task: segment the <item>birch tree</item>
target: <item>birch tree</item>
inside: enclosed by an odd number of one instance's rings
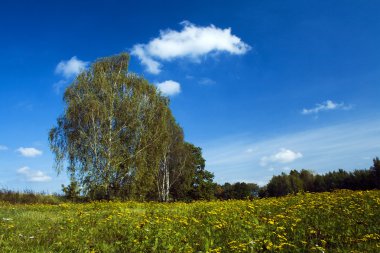
[[[73,182],[78,182],[85,194],[93,199],[108,199],[116,197],[142,200],[147,199],[157,199],[161,201],[169,201],[170,197],[185,198],[194,185],[199,189],[203,188],[193,183],[200,181],[203,186],[204,179],[199,179],[198,166],[202,162],[202,174],[204,170],[204,161],[199,150],[191,144],[185,142],[182,128],[176,122],[169,108],[169,100],[158,92],[155,86],[150,84],[144,79],[128,72],[129,57],[126,53],[117,56],[102,58],[93,63],[91,67],[80,74],[66,90],[64,96],[65,108],[64,112],[57,120],[57,125],[50,130],[49,136],[50,146],[55,156],[57,170],[59,174],[66,168]]]
[[[170,200],[170,193],[174,184],[184,175],[186,167],[185,167],[187,158],[188,160],[188,155],[185,151],[184,135],[181,127],[175,122],[173,117],[170,115],[166,118],[167,122],[164,125],[165,129],[164,130],[166,134],[166,141],[163,145],[162,153],[162,157],[159,164],[159,169],[156,177],[157,183],[158,197],[160,201],[166,202]]]
[[[85,192],[93,198],[110,198],[114,196],[144,196],[153,190],[155,183],[155,173],[165,159],[165,145],[168,145],[168,134],[163,130],[168,118],[172,117],[168,104],[168,100],[160,95],[155,87],[142,78],[128,73],[129,56],[125,53],[117,56],[105,58],[98,60],[87,70],[81,73],[76,79],[66,90],[64,96],[64,101],[66,105],[63,115],[58,118],[57,125],[51,129],[49,136],[50,145],[56,159],[56,168],[59,173],[67,166],[68,174],[82,185]]]

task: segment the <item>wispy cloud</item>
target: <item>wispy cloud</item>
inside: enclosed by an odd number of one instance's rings
[[[338,109],[344,110],[348,110],[352,109],[352,105],[346,105],[343,103],[337,103],[330,100],[328,100],[316,105],[315,106],[315,107],[309,109],[305,109],[305,108],[300,112],[305,115],[312,114],[318,114],[319,112],[333,110],[340,110]]]
[[[59,80],[59,81],[53,84],[53,88],[56,94],[59,94],[64,86],[68,83],[68,80]]]
[[[258,137],[250,134],[232,136],[221,139],[205,142],[198,142],[203,149],[205,159],[207,168],[214,172],[216,181],[220,182],[231,181],[236,181],[238,176],[240,180],[243,174],[247,181],[255,181],[259,182],[268,181],[273,174],[282,170],[295,169],[310,169],[321,174],[331,170],[342,168],[346,169],[367,168],[372,164],[372,158],[380,155],[380,121],[371,119],[358,121],[321,128],[279,136],[273,138],[257,140]],[[262,157],[266,157],[267,166],[262,167]],[[367,160],[363,160],[363,157],[371,157]],[[284,162],[292,160],[289,164],[280,162]],[[287,149],[281,150],[284,146]]]
[[[148,72],[154,74],[159,74],[161,71],[161,64],[157,61],[153,59],[149,52],[147,52],[146,45],[142,44],[136,44],[132,49],[131,54],[137,56],[140,60],[141,64],[145,65],[147,73]]]
[[[22,156],[27,157],[34,157],[42,155],[43,152],[42,151],[35,148],[27,148],[21,147],[18,149],[17,150]]]
[[[17,173],[23,176],[27,181],[32,182],[47,182],[51,181],[51,177],[47,175],[43,172],[39,170],[32,170],[28,167],[25,166],[17,170]]]
[[[216,83],[215,81],[209,78],[201,78],[198,82],[199,84],[204,85],[211,85]]]
[[[34,107],[34,106],[31,102],[27,101],[20,101],[20,102],[16,104],[15,108],[22,110],[28,111],[32,111]]]
[[[8,150],[8,147],[4,145],[0,145],[0,151],[4,151]]]
[[[289,163],[294,161],[298,159],[303,157],[303,156],[300,152],[296,152],[289,149],[281,148],[279,152],[276,153],[269,156],[263,156],[260,160],[260,165],[265,166],[270,163]]]
[[[131,54],[137,56],[143,65],[145,65],[147,71],[153,74],[157,74],[161,72],[162,61],[170,61],[179,58],[189,58],[193,60],[199,61],[199,58],[213,52],[225,52],[236,55],[244,54],[251,49],[249,45],[245,43],[238,37],[231,33],[231,28],[222,29],[214,26],[215,25],[203,26],[197,26],[187,21],[184,21],[180,24],[184,27],[179,31],[169,29],[161,31],[159,37],[153,39],[146,44],[138,44],[134,45],[131,51]]]
[[[168,96],[173,96],[181,92],[180,84],[179,83],[171,80],[168,80],[160,83],[157,83],[157,87],[158,89],[163,95]]]

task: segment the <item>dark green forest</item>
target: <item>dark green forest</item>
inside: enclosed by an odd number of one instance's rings
[[[300,170],[302,171],[293,170],[288,174],[282,173],[281,175],[273,176],[267,185],[263,187],[259,190],[258,196],[263,197],[274,197],[301,192],[322,192],[331,191],[339,189],[362,190],[380,189],[380,161],[377,156],[373,161],[373,166],[366,170],[356,170],[352,172],[348,172],[342,169],[321,175],[313,173],[308,170]]]
[[[276,197],[303,192],[326,192],[340,189],[361,190],[365,190],[380,189],[380,161],[377,156],[373,161],[373,165],[368,169],[360,170],[356,170],[352,172],[348,172],[342,169],[324,174],[320,175],[304,169],[300,171],[295,170],[291,170],[289,174],[283,173],[282,174],[273,176],[267,185],[260,187],[256,184],[240,182],[232,184],[228,183],[216,186],[215,197],[219,199],[242,199],[260,197]]]

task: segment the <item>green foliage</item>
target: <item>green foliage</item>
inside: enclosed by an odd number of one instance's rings
[[[128,72],[129,55],[121,54],[116,56],[99,59],[87,70],[81,73],[71,85],[65,91],[64,99],[66,106],[64,113],[57,121],[57,126],[51,129],[49,136],[50,146],[56,158],[56,168],[58,172],[64,171],[64,165],[68,164],[67,170],[71,178],[81,186],[84,194],[92,199],[126,199],[143,200],[152,199],[164,201],[169,201],[170,195],[177,194],[179,198],[188,197],[189,186],[193,176],[201,173],[195,172],[197,159],[189,148],[189,144],[185,143],[182,129],[176,122],[169,107],[169,100],[158,92],[155,86],[150,84],[144,79]],[[212,176],[205,170],[203,165],[204,180],[200,178],[201,192],[210,190],[203,183],[212,181]],[[65,189],[69,196],[76,193],[74,189]]]
[[[218,189],[216,194],[217,198],[226,200],[229,199],[246,199],[250,198],[250,199],[258,196],[260,187],[257,184],[251,183],[238,182],[233,184],[226,183],[222,186],[219,186],[219,189]]]
[[[126,53],[117,56],[100,59],[93,64],[90,69],[81,73],[67,89],[64,96],[66,107],[64,114],[57,121],[58,125],[51,130],[49,138],[52,150],[56,157],[58,171],[62,171],[64,161],[68,161],[69,165],[68,170],[71,176],[83,186],[84,193],[92,197],[99,196],[109,199],[120,194],[139,195],[145,196],[150,188],[154,188],[154,171],[148,168],[158,168],[159,160],[167,135],[162,129],[167,117],[171,117],[170,111],[167,106],[167,99],[159,96],[154,86],[150,85],[146,80],[128,73],[128,65],[129,57]]]
[[[260,197],[275,196],[281,196],[293,193],[292,194],[303,191],[316,192],[330,191],[338,189],[364,190],[379,189],[380,187],[380,160],[376,157],[373,161],[373,166],[368,170],[356,170],[352,172],[348,172],[341,169],[321,175],[315,174],[307,170],[301,170],[301,173],[293,169],[288,175],[284,173],[280,175],[272,177],[272,178],[265,188],[260,189]]]
[[[378,189],[380,189],[380,159],[377,157],[373,159],[373,165],[370,169],[370,171],[372,178],[372,184]]]
[[[31,191],[26,190],[28,191],[21,192],[4,189],[0,189],[0,202],[5,202],[13,204],[58,204],[62,202],[62,198],[60,197],[61,196],[42,193],[38,193]]]
[[[256,199],[252,201],[243,200],[183,203],[96,202],[83,204],[73,203],[65,203],[58,205],[12,205],[8,203],[0,203],[0,252],[179,252],[378,252],[380,240],[380,191],[375,191],[339,191],[313,194],[307,193],[277,198]]]
[[[201,148],[193,146],[189,148],[192,155],[193,161],[192,165],[194,170],[195,170],[193,176],[191,184],[191,189],[189,194],[192,200],[210,200],[215,197],[215,193],[216,185],[213,181],[214,175],[210,172],[205,169],[205,161],[203,157],[202,158],[202,153]]]
[[[64,197],[69,200],[74,201],[78,200],[80,197],[80,188],[78,184],[75,180],[72,180],[69,185],[66,186],[62,185],[62,190],[64,194]]]

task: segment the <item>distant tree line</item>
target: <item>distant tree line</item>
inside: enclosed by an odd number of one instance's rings
[[[218,199],[224,200],[233,199],[245,199],[258,197],[259,192],[260,188],[257,184],[253,183],[237,182],[236,183],[230,184],[231,183],[226,183],[222,185],[217,185],[215,189],[215,197]]]
[[[362,190],[380,189],[380,161],[377,156],[373,161],[373,166],[366,170],[356,170],[352,172],[348,172],[342,169],[326,173],[322,175],[313,173],[312,171],[304,169],[300,171],[295,170],[291,170],[289,174],[283,173],[282,174],[273,176],[267,185],[260,187],[256,184],[252,183],[239,182],[231,184],[232,183],[226,183],[222,185],[216,184],[214,189],[215,191],[213,197],[221,200],[236,199],[247,199],[269,197],[275,197],[298,193],[299,192],[322,192],[331,191],[339,189]]]
[[[363,190],[380,189],[380,161],[377,156],[373,161],[373,165],[367,170],[356,170],[352,172],[348,172],[342,169],[324,174],[323,175],[315,174],[308,170],[300,170],[302,171],[293,170],[288,174],[282,173],[281,175],[273,176],[267,185],[263,187],[259,190],[259,197],[274,197],[301,192],[319,192],[332,191],[338,189]]]

